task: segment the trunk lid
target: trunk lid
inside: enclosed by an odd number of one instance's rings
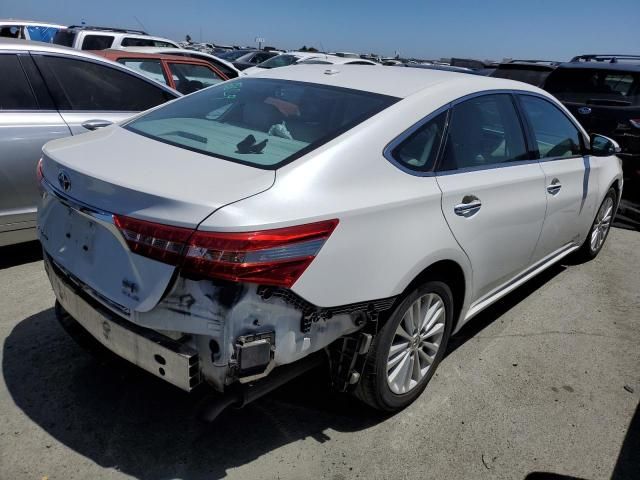
[[[48,192],[43,197],[38,214],[38,230],[44,249],[54,262],[75,281],[80,283],[98,300],[119,314],[134,319],[133,311],[150,311],[161,298],[173,276],[176,267],[131,252],[122,235],[114,225],[111,214],[118,214],[157,223],[195,229],[202,220],[221,207],[269,189],[274,182],[275,172],[242,165],[158,142],[118,127],[110,127],[100,131],[48,143],[45,147],[42,170]]]

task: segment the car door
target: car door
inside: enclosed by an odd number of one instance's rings
[[[528,267],[542,228],[546,206],[544,173],[537,161],[532,159],[512,95],[508,93],[492,93],[463,99],[452,106],[445,145],[436,176],[442,195],[442,211],[455,238],[470,260],[473,271],[473,296],[477,301],[491,294]]]
[[[547,208],[545,221],[538,245],[534,254],[534,260],[538,260],[559,250],[580,244],[594,217],[597,195],[589,195],[589,190],[595,188],[597,182],[591,181],[591,163],[585,148],[586,140],[580,130],[568,116],[550,100],[536,95],[519,93],[518,98],[527,124],[534,149],[545,175],[545,192],[547,199]]]
[[[73,133],[78,134],[127,119],[135,113],[151,108],[174,98],[176,95],[162,88],[154,82],[139,76],[134,73],[88,58],[72,56],[38,54],[33,55],[63,118]]]
[[[43,144],[53,139],[70,135],[70,130],[55,109],[42,81],[29,56],[3,52],[0,56],[0,70],[3,74],[2,86],[0,90],[0,233],[34,227],[36,206],[39,195],[36,177],[36,168]]]

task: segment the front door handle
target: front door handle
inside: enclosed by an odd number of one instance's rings
[[[476,214],[480,209],[482,205],[481,201],[476,197],[472,195],[468,195],[463,198],[461,203],[454,206],[454,212],[456,215],[468,218]]]
[[[549,194],[554,195],[558,194],[562,186],[560,182],[557,178],[554,178],[551,183],[546,187]]]
[[[107,120],[95,119],[91,119],[93,120],[88,120],[81,124],[84,128],[91,131],[111,125],[113,122]]]

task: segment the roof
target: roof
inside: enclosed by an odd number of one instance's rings
[[[54,28],[66,28],[66,25],[55,24],[53,23],[30,20],[14,19],[11,18],[7,19],[0,19],[0,26],[40,26]]]
[[[138,59],[156,59],[176,61],[183,63],[187,63],[210,66],[210,64],[203,60],[193,57],[156,53],[144,53],[122,49],[104,49],[106,50],[90,51],[90,53],[114,60],[115,59],[125,58]]]
[[[614,63],[593,61],[595,62],[566,62],[557,66],[557,69],[566,70],[564,69],[589,70],[602,70],[611,71],[634,72],[640,72],[640,63],[628,63],[622,62]]]
[[[258,78],[270,78],[323,84],[404,98],[438,84],[447,83],[458,86],[462,83],[469,85],[475,90],[479,91],[495,89],[514,89],[541,92],[538,88],[519,82],[496,78],[480,76],[454,72],[416,68],[397,68],[385,67],[376,69],[375,75],[371,75],[371,67],[363,65],[350,65],[346,67],[338,65],[302,65],[298,65],[264,70],[254,75]]]

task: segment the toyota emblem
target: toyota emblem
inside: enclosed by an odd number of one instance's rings
[[[64,171],[60,171],[58,175],[58,182],[62,190],[66,192],[70,190],[71,186],[71,182],[68,176]]]

